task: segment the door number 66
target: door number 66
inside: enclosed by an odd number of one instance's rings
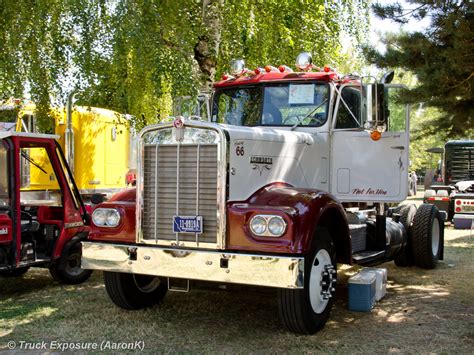
[[[237,146],[236,149],[236,155],[239,156],[244,156],[245,152],[244,151],[244,147],[242,146]]]

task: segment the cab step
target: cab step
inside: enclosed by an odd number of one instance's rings
[[[168,289],[169,291],[178,292],[188,293],[190,290],[190,281],[191,280],[187,279],[168,278]]]
[[[361,265],[365,265],[385,258],[385,250],[366,250],[364,251],[358,252],[353,254],[352,256],[354,263]]]

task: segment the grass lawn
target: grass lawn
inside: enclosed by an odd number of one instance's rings
[[[347,278],[357,271],[356,267],[340,266],[338,278],[337,300],[330,319],[325,328],[314,336],[298,336],[283,330],[279,323],[274,290],[238,287],[222,289],[213,285],[199,285],[187,293],[169,292],[162,304],[150,309],[138,311],[124,311],[113,305],[106,294],[101,273],[95,273],[89,281],[80,286],[62,286],[52,280],[47,270],[33,269],[21,278],[0,278],[0,351],[8,351],[8,342],[15,341],[17,346],[13,353],[20,353],[19,342],[90,342],[100,344],[104,341],[123,343],[142,341],[146,352],[258,352],[375,353],[398,352],[423,353],[472,353],[474,348],[474,238],[469,232],[446,228],[445,258],[435,270],[423,270],[415,268],[398,268],[391,262],[382,266],[388,268],[388,293],[369,314],[347,311]]]

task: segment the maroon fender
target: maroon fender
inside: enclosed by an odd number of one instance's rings
[[[228,203],[227,245],[229,249],[239,250],[293,254],[304,254],[308,252],[312,238],[317,238],[315,231],[318,226],[327,228],[334,239],[339,262],[351,264],[351,246],[348,225],[342,205],[329,193],[318,190],[292,187],[286,184],[279,183],[267,186],[259,190],[246,201]],[[282,216],[288,224],[285,234],[281,238],[261,237],[254,236],[250,231],[249,226],[250,219],[257,214],[274,214]]]
[[[107,201],[96,206],[95,208],[114,208],[118,210],[121,216],[120,224],[114,228],[98,227],[91,223],[91,230],[88,240],[107,241],[130,243],[136,243],[136,222],[135,218],[136,212],[136,188],[130,188],[117,193],[112,196],[112,198]]]

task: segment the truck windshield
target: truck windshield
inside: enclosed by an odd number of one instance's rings
[[[323,125],[327,119],[327,115],[329,92],[327,83],[317,82],[305,82],[303,83],[288,83],[270,84],[248,87],[226,88],[218,90],[215,96],[213,108],[213,121],[240,126],[293,126],[297,125],[317,127]]]

